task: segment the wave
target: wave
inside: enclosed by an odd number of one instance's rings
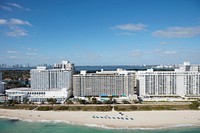
[[[31,122],[35,122],[29,119],[23,119],[20,121]]]
[[[120,129],[118,130],[128,129],[141,130],[148,130],[159,129],[157,128],[146,128],[132,127],[133,128],[127,127],[119,128],[115,127],[111,127],[103,125],[91,124],[83,124],[86,126],[91,127],[95,128],[94,127],[98,128],[111,129]]]
[[[98,128],[111,129],[116,129],[123,130],[121,129],[136,130],[152,130],[167,129],[171,128],[186,127],[200,127],[200,125],[194,124],[180,124],[168,126],[158,127],[151,127],[153,128],[147,127],[125,127],[123,128],[111,127],[103,125],[91,124],[83,124],[86,126],[94,128]]]
[[[111,129],[117,129],[121,130],[126,129],[132,129],[137,130],[139,129],[144,130],[148,130],[153,129],[155,128],[141,128],[135,127],[131,128],[127,127],[120,128],[116,127],[111,127],[103,125],[91,124],[83,124],[86,126],[94,128],[94,127],[97,128]]]
[[[17,120],[29,122],[39,122],[52,123],[52,122],[55,123],[65,123],[70,124],[70,122],[69,121],[59,120],[44,120],[46,119],[41,120],[37,120],[25,119],[21,119],[17,117],[10,117],[4,116],[0,116],[0,118],[4,119]]]
[[[125,127],[121,128],[115,127],[110,127],[105,125],[91,124],[84,124],[84,125],[85,126],[95,128],[111,129],[121,129],[136,130],[150,130],[165,129],[173,128],[186,127],[200,127],[200,124],[179,124],[167,126],[157,127]],[[48,120],[42,119],[44,120],[38,120],[34,121],[29,119],[22,119],[15,117],[0,116],[0,118],[4,119],[8,119],[16,121],[21,120],[19,121],[33,122],[37,122],[52,123],[52,122],[55,123],[64,123],[74,125],[83,125],[78,123],[68,122],[70,121],[58,120]]]
[[[53,123],[51,122],[56,123],[65,123],[69,124],[70,122],[69,121],[59,120],[48,120],[42,119],[44,120],[39,120],[35,122],[42,122]]]
[[[0,118],[4,119],[17,120],[21,120],[19,118],[15,117],[10,117],[4,116],[0,116]]]
[[[199,124],[175,124],[177,125],[173,125],[164,127],[165,128],[171,128],[184,127],[195,127],[193,126],[198,127],[200,126]]]
[[[84,124],[85,126],[92,127],[102,128],[109,129],[115,129],[117,128],[110,127],[103,125],[91,124]]]

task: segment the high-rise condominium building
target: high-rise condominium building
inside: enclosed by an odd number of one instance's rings
[[[135,91],[136,83],[135,71],[128,71],[120,69],[117,69],[117,71],[105,71],[101,70],[101,72],[91,73],[86,73],[86,71],[81,71],[81,73],[73,76],[73,93],[75,97],[92,96],[125,96],[134,95]]]
[[[6,93],[7,94],[9,99],[13,99],[19,101],[23,101],[24,97],[29,99],[29,101],[36,102],[46,102],[48,98],[52,98],[57,99],[58,102],[64,102],[68,97],[72,95],[72,78],[74,67],[74,65],[69,63],[68,61],[62,61],[62,63],[60,64],[55,64],[53,69],[47,69],[46,67],[42,66],[37,67],[37,69],[33,69],[30,71],[31,81],[31,88],[16,88],[7,90]]]
[[[64,61],[60,64],[55,64],[53,69],[46,69],[46,67],[40,66],[36,68],[38,69],[33,69],[30,71],[31,75],[31,89],[34,90],[60,90],[64,88],[67,90],[72,89],[72,78],[74,66],[67,61]]]
[[[183,98],[188,97],[192,98],[191,97],[195,98],[200,97],[200,75],[199,66],[192,66],[187,62],[185,62],[179,69],[175,69],[175,71],[153,71],[153,69],[150,69],[146,71],[139,71],[138,73],[139,87],[139,96],[144,97],[142,98],[152,97],[150,98],[157,97],[181,97]]]
[[[0,93],[3,93],[4,92],[4,88],[2,82],[2,73],[0,71]]]

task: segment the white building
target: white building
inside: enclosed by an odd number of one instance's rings
[[[117,71],[105,71],[101,70],[100,72],[92,73],[86,73],[86,71],[81,71],[81,73],[73,76],[73,93],[75,97],[94,96],[123,96],[127,97],[131,95],[134,95],[135,93],[136,84],[135,71],[128,71],[120,69],[117,69]]]
[[[4,92],[4,86],[2,80],[2,73],[0,71],[0,94]]]
[[[178,69],[175,69],[175,71],[153,71],[153,69],[150,69],[146,71],[139,71],[138,73],[139,87],[139,96],[144,99],[150,100],[151,99],[155,99],[159,98],[163,100],[172,100],[173,98],[177,99],[178,98],[182,99],[193,98],[200,98],[200,73],[198,69],[195,69],[199,67],[197,66],[192,66],[187,62]]]
[[[65,89],[61,89],[60,91],[54,91],[38,90],[33,90],[29,88],[16,88],[12,89],[6,90],[6,93],[8,97],[8,99],[11,99],[16,100],[20,102],[25,101],[23,100],[27,99],[32,102],[46,102],[48,98],[52,98],[56,99],[58,100],[56,101],[61,103],[65,101],[67,97],[68,93],[69,94]]]
[[[37,69],[33,69],[30,71],[31,81],[31,89],[34,90],[60,90],[64,88],[72,88],[71,83],[71,77],[72,73],[71,70],[61,69],[46,69],[46,67],[37,67]]]
[[[40,66],[35,69],[30,70],[31,82],[31,88],[16,88],[8,90],[6,90],[6,94],[7,94],[9,99],[13,99],[22,101],[26,96],[30,100],[28,101],[39,102],[45,101],[49,98],[53,98],[57,99],[58,102],[64,102],[68,97],[72,95],[72,77],[74,68],[73,64],[71,64],[67,61],[63,61],[62,63],[57,65],[55,64],[57,66],[52,69],[46,69],[46,67]]]

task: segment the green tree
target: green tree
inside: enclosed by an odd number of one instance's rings
[[[79,99],[79,103],[82,104],[86,104],[87,103],[86,100]]]
[[[116,104],[117,103],[116,99],[113,99],[113,104]]]
[[[52,104],[52,107],[54,103],[55,105],[57,101],[57,99],[51,98],[46,100],[48,101],[47,102],[50,104]]]
[[[102,104],[102,102],[101,101],[97,101],[96,104]]]
[[[122,103],[125,104],[130,104],[130,102],[126,100],[122,100]]]
[[[200,103],[197,101],[193,101],[192,104],[189,105],[190,109],[198,109],[198,108],[200,105]]]
[[[92,100],[92,104],[96,104],[97,103],[97,99],[93,97]]]
[[[102,102],[105,104],[112,104],[112,101],[111,100],[107,100]]]
[[[24,104],[26,104],[30,101],[29,100],[28,98],[24,98],[23,101]]]
[[[67,102],[65,103],[70,104],[75,104],[71,101],[73,100],[67,100]]]

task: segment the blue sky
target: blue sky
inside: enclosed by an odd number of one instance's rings
[[[177,64],[185,61],[189,61],[193,64],[200,64],[200,0],[0,0],[0,64],[4,63],[9,64],[25,64],[36,65],[45,63],[52,64],[64,60],[68,60],[76,65],[127,65],[150,64]]]

